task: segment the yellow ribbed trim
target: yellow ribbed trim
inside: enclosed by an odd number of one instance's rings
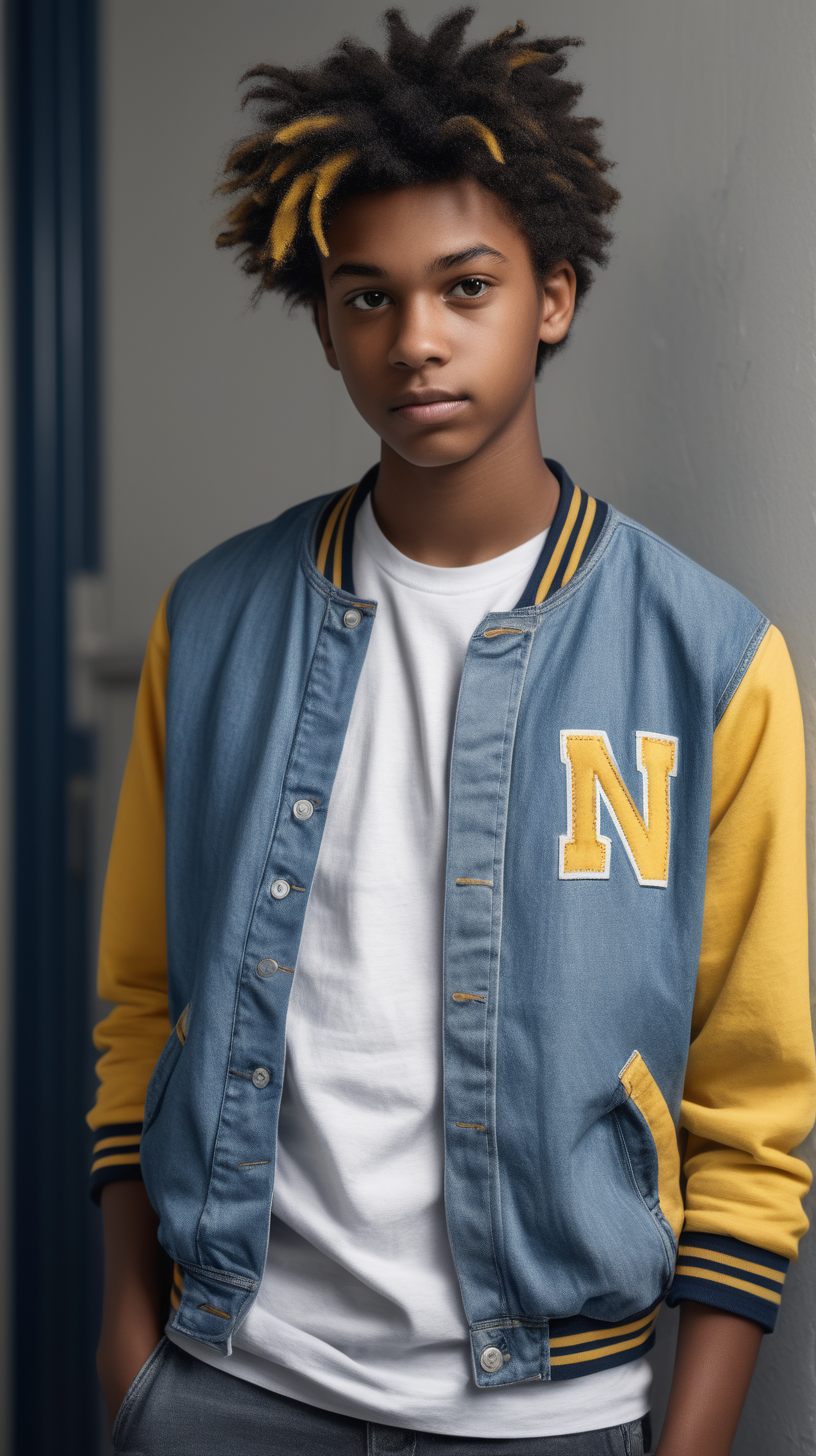
[[[317,556],[317,567],[319,572],[324,573],[331,538],[337,518],[341,510],[355,489],[356,485],[349,488],[347,492],[340,498],[333,508],[326,524],[321,541]]]
[[[309,220],[314,238],[323,256],[329,256],[329,249],[325,239],[322,223],[322,203],[329,194],[342,174],[359,155],[356,151],[352,150],[337,154],[324,162],[318,170],[309,210]]]
[[[737,1258],[727,1254],[707,1249],[694,1247],[680,1243],[678,1251],[679,1256],[695,1257],[722,1264],[751,1273],[766,1277],[783,1285],[787,1276],[782,1272],[750,1261]],[[707,1271],[701,1271],[701,1277],[707,1277]]]
[[[577,569],[596,514],[596,501],[590,497],[582,526],[562,580],[562,586],[566,586],[571,579]]]
[[[112,1147],[139,1146],[141,1139],[141,1134],[137,1134],[118,1137],[112,1137],[104,1138],[95,1143],[93,1150],[94,1154],[101,1152],[107,1148]]]
[[[535,604],[539,604],[545,599],[559,566],[579,512],[581,496],[577,486],[573,486],[573,496],[565,523],[549,564],[536,593]]]
[[[274,141],[279,144],[288,145],[311,132],[322,130],[340,124],[341,118],[336,116],[317,115],[310,117],[302,118],[289,124],[277,132],[274,137]]]
[[[468,115],[461,115],[448,120],[440,129],[442,133],[451,130],[469,130],[481,140],[497,162],[504,164],[504,157],[500,146],[495,134],[475,117]]]
[[[115,1156],[109,1156],[98,1159],[92,1164],[91,1174],[102,1168],[115,1166],[136,1165],[140,1164],[140,1154],[137,1152]]]
[[[627,1093],[638,1108],[645,1121],[654,1142],[658,1165],[658,1197],[661,1210],[676,1239],[683,1228],[684,1208],[680,1184],[680,1159],[675,1125],[660,1088],[639,1051],[635,1051],[619,1074],[619,1078]]]
[[[600,1329],[596,1332],[586,1332],[574,1335],[552,1338],[550,1342],[551,1348],[559,1348],[581,1344],[586,1344],[607,1337],[623,1336],[638,1330],[642,1330],[645,1325],[653,1323],[656,1318],[656,1311],[629,1323],[604,1329]]]
[[[781,1304],[781,1294],[764,1288],[747,1281],[706,1270],[702,1270],[690,1265],[683,1265],[677,1264],[675,1272],[676,1276],[686,1276],[706,1282],[711,1282],[731,1287],[776,1304]]]
[[[347,495],[340,519],[335,544],[333,566],[333,584],[337,587],[342,587],[342,551],[344,530],[347,516],[357,486]]]
[[[638,1346],[648,1340],[654,1322],[653,1319],[649,1326],[633,1338],[586,1352],[577,1352],[573,1354],[556,1356],[551,1357],[551,1365],[562,1365],[582,1363],[603,1359],[609,1356]]]

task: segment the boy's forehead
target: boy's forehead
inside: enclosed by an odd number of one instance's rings
[[[470,177],[454,180],[354,195],[344,202],[326,232],[329,254],[323,269],[329,281],[338,266],[350,260],[372,263],[384,268],[407,266],[429,267],[443,257],[455,257],[480,245],[506,258],[518,247],[526,249],[526,240],[498,197]]]

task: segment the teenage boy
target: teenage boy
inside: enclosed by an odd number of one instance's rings
[[[262,127],[232,152],[225,189],[240,194],[220,244],[243,246],[246,271],[312,308],[326,357],[383,443],[380,463],[357,484],[226,543],[184,572],[161,605],[149,643],[109,869],[102,936],[101,993],[118,1004],[96,1033],[101,1056],[94,1185],[101,1194],[108,1260],[100,1370],[120,1452],[406,1452],[642,1453],[651,1347],[659,1304],[683,1302],[676,1373],[659,1456],[727,1456],[762,1336],[774,1326],[786,1269],[802,1231],[807,1169],[789,1153],[812,1123],[814,1075],[806,980],[802,733],[795,683],[781,636],[748,601],[580,487],[540,453],[533,388],[537,365],[561,343],[610,238],[603,220],[615,203],[593,121],[572,114],[580,88],[558,78],[568,40],[522,41],[522,25],[465,51],[463,10],[422,39],[391,11],[387,57],[347,40],[317,69],[253,71]],[[160,1244],[174,1262],[172,1305],[165,1338]]]

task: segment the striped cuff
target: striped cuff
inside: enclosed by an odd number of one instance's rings
[[[673,1306],[685,1299],[707,1304],[756,1321],[769,1333],[773,1331],[781,1301],[781,1293],[789,1261],[762,1248],[726,1236],[684,1232],[681,1236],[674,1280],[667,1297],[667,1305]]]
[[[97,1137],[93,1150],[93,1159],[91,1171],[91,1197],[95,1203],[99,1204],[102,1188],[108,1183],[121,1181],[136,1180],[141,1181],[140,1156],[140,1144],[143,1124],[138,1122],[101,1126],[97,1131]]]

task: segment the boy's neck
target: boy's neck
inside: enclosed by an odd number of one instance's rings
[[[377,522],[388,540],[403,554],[415,560],[439,567],[462,567],[492,559],[533,538],[551,524],[559,502],[559,484],[541,456],[534,400],[512,429],[487,444],[472,458],[446,465],[424,466],[408,462],[383,441],[380,467],[372,502]]]

